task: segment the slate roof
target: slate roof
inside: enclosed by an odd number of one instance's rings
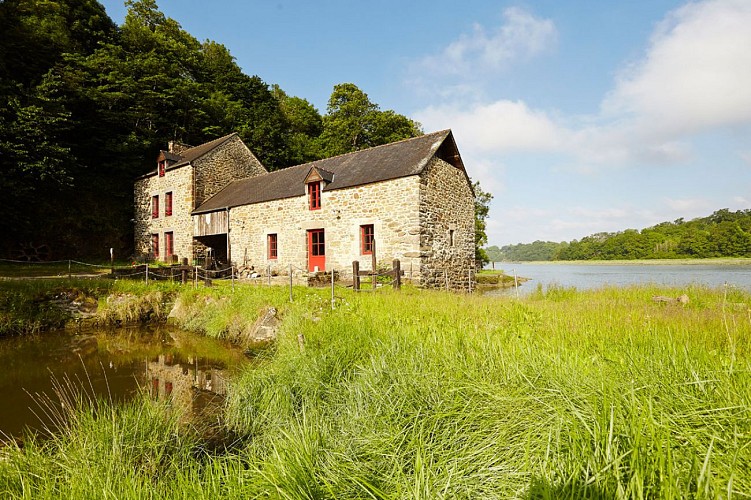
[[[321,172],[330,173],[331,180],[322,190],[330,191],[420,174],[433,156],[437,155],[466,173],[450,130],[445,130],[418,137],[287,168],[262,175],[234,181],[194,210],[193,215],[240,206],[305,195],[304,179],[315,166]]]
[[[166,159],[170,159],[176,162],[166,168],[167,171],[187,165],[219,146],[231,138],[237,135],[237,133],[233,133],[185,150],[179,154],[162,151]],[[145,174],[137,178],[139,179],[158,174],[156,169]]]

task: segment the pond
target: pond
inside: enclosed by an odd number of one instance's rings
[[[19,439],[28,431],[44,435],[55,427],[48,405],[59,406],[59,391],[74,391],[89,397],[121,402],[137,397],[145,390],[154,399],[170,399],[174,405],[181,405],[188,415],[205,415],[209,409],[221,404],[226,392],[227,379],[249,361],[242,351],[225,343],[166,326],[152,326],[81,332],[64,330],[26,337],[0,339],[0,389],[3,399],[0,409],[0,437]]]
[[[696,284],[717,287],[728,285],[751,291],[751,263],[742,265],[728,264],[615,264],[602,263],[594,264],[588,263],[578,264],[551,262],[539,263],[502,262],[495,264],[495,269],[501,269],[507,274],[520,276],[530,280],[519,287],[519,294],[530,293],[536,289],[539,283],[544,289],[552,285],[582,289],[599,288],[605,286],[623,286],[643,284],[651,284],[680,287]],[[513,289],[494,290],[489,294],[512,294],[516,293]]]

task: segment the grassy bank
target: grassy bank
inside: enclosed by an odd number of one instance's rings
[[[355,294],[342,290],[335,310],[331,311],[325,291],[296,289],[296,302],[289,304],[284,289],[248,287],[231,294],[229,290],[184,291],[186,304],[210,304],[206,315],[195,314],[193,327],[225,336],[237,319],[269,304],[278,306],[284,322],[270,362],[244,374],[236,383],[226,414],[233,438],[224,454],[211,453],[190,431],[173,425],[168,410],[149,402],[122,409],[100,410],[98,419],[84,410],[69,431],[51,442],[6,449],[0,464],[0,495],[7,497],[212,497],[333,498],[701,498],[751,496],[751,298],[747,294],[694,288],[679,291],[652,287],[585,292],[556,288],[518,300],[408,290]],[[688,306],[652,302],[653,295],[675,296],[685,292],[691,298]]]

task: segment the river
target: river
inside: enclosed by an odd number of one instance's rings
[[[20,439],[26,431],[44,435],[53,430],[60,403],[59,391],[69,394],[73,391],[88,398],[102,398],[116,402],[126,401],[145,393],[156,399],[169,399],[173,405],[183,405],[187,415],[205,415],[208,407],[216,407],[224,399],[227,378],[236,370],[249,362],[242,351],[226,343],[166,326],[152,326],[102,330],[80,331],[66,330],[16,338],[0,338],[0,393],[3,399],[0,409],[0,438]]]
[[[551,286],[574,287],[578,289],[590,289],[608,286],[623,286],[645,284],[652,284],[676,287],[683,287],[694,284],[705,285],[710,287],[731,286],[751,291],[751,264],[682,264],[647,264],[569,263],[549,262],[541,263],[523,262],[497,262],[494,269],[501,269],[507,274],[520,276],[530,280],[519,287],[519,294],[531,293],[540,285],[544,288]],[[517,293],[512,289],[490,291],[493,294],[510,294]]]

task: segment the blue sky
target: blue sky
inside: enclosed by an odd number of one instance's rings
[[[199,40],[212,39],[227,46],[245,72],[281,86],[288,94],[306,98],[323,113],[334,84],[353,81],[384,109],[392,109],[419,121],[426,132],[452,128],[469,174],[494,195],[488,225],[489,244],[503,245],[537,240],[568,241],[598,232],[647,227],[664,221],[705,216],[720,208],[751,209],[751,0],[603,2],[599,0],[499,1],[321,1],[157,0],[160,9]],[[121,0],[102,1],[112,19],[121,24],[126,10]]]

